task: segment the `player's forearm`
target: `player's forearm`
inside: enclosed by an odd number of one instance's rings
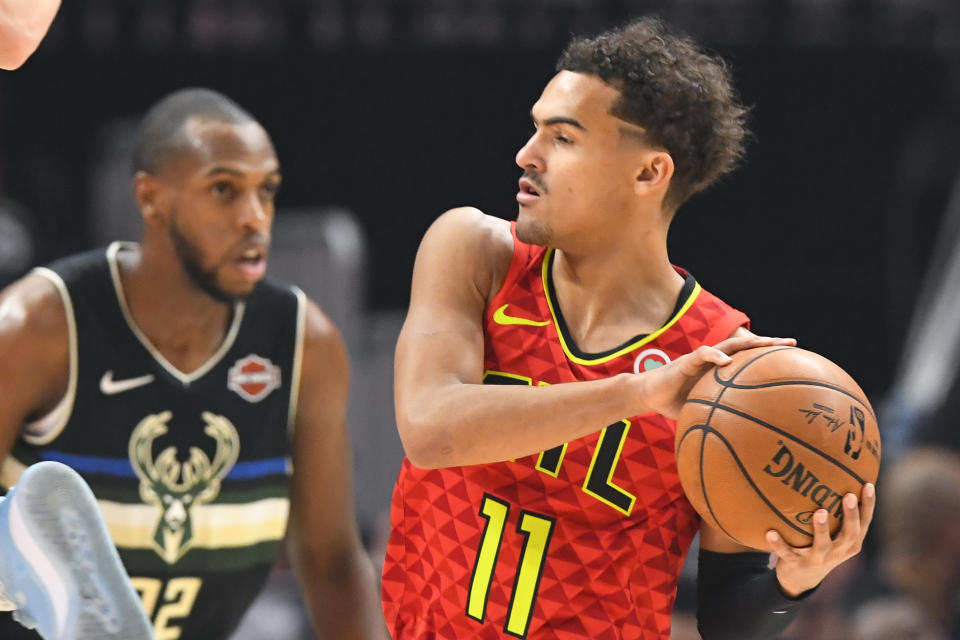
[[[413,464],[425,468],[441,468],[504,461],[540,452],[595,432],[622,418],[644,412],[642,376],[622,374],[605,379],[537,387],[516,385],[450,384],[432,388],[417,387],[406,393],[400,388],[397,394],[397,417],[399,430],[406,454]]]
[[[0,68],[14,69],[20,66],[37,47],[48,29],[60,5],[60,0],[0,0]]]
[[[764,640],[778,637],[798,614],[809,591],[796,598],[788,597],[778,586],[776,575],[767,565],[769,554],[765,552],[718,553],[701,548],[698,563],[697,592],[697,611],[698,629],[705,640]]]
[[[303,565],[297,569],[304,596],[314,628],[321,639],[347,638],[359,640],[389,640],[382,614],[374,569],[368,556],[360,548],[348,553],[332,566]]]

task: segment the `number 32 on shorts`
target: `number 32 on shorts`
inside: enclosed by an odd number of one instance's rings
[[[133,577],[130,582],[139,593],[147,616],[154,621],[155,640],[176,640],[181,637],[182,627],[170,624],[172,619],[179,619],[189,617],[202,584],[202,579],[195,577],[183,577],[169,579],[164,590],[162,580],[154,578],[140,577]],[[160,604],[161,589],[163,598]]]
[[[516,572],[504,632],[523,639],[528,630],[547,552],[555,523],[555,519],[523,509],[519,517],[516,533],[525,537]],[[483,623],[493,574],[505,532],[505,527],[510,508],[510,504],[489,494],[485,494],[478,514],[486,520],[469,590],[466,615]]]

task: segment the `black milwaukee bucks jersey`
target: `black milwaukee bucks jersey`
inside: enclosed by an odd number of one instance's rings
[[[221,347],[201,368],[188,374],[177,370],[150,344],[131,319],[120,284],[116,256],[125,246],[118,243],[108,249],[70,257],[38,271],[59,287],[67,311],[71,360],[68,390],[58,408],[41,420],[27,425],[0,473],[4,488],[13,484],[26,466],[41,460],[56,460],[75,468],[92,487],[126,568],[154,624],[157,639],[211,640],[228,637],[262,586],[285,533],[289,509],[290,431],[296,408],[305,300],[301,291],[264,281],[246,299],[235,304],[232,321]]]

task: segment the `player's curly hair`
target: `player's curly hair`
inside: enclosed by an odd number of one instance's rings
[[[671,32],[658,18],[644,17],[594,36],[574,39],[567,47],[557,63],[557,69],[596,75],[622,93],[611,108],[612,115],[644,128],[649,144],[665,147],[673,159],[675,170],[666,198],[666,205],[674,210],[693,195],[709,186],[736,167],[744,152],[744,139],[747,134],[745,121],[747,110],[741,103],[733,87],[730,74],[723,60],[700,49],[690,38]]]

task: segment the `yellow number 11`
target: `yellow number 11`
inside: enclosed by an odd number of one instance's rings
[[[525,510],[520,515],[517,531],[525,537],[517,569],[504,632],[524,639],[528,630],[547,551],[554,526],[554,519]],[[506,502],[489,494],[485,494],[479,513],[486,521],[472,577],[467,606],[467,616],[481,622],[485,619],[486,607],[493,574],[501,545],[510,505]]]

